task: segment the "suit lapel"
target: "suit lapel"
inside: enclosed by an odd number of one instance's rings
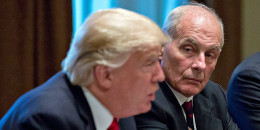
[[[169,109],[170,115],[174,116],[173,117],[174,122],[173,120],[173,122],[169,122],[169,124],[171,127],[171,129],[186,130],[188,130],[186,123],[186,121],[182,111],[182,109],[177,100],[177,99],[170,89],[166,83],[167,82],[163,82],[159,84],[160,86],[160,87],[169,103],[168,106],[169,104]]]
[[[195,95],[193,99],[194,100],[193,105],[194,112],[196,124],[197,129],[200,130],[215,130],[222,129],[221,124],[221,121],[213,115],[212,116],[213,107],[214,109],[214,104],[209,100],[199,93],[200,94]],[[219,128],[220,126],[221,128]]]

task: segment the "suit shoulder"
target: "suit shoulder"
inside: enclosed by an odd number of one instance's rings
[[[212,101],[221,101],[226,100],[226,96],[225,92],[222,87],[218,84],[212,81],[208,81],[207,85],[205,87],[201,93],[199,93],[206,97]]]
[[[13,105],[6,115],[11,116],[19,116],[19,118],[28,118],[28,116],[42,114],[46,114],[62,116],[66,115],[66,110],[74,110],[75,105],[73,96],[70,91],[65,82],[59,75],[58,77],[54,77],[42,85],[26,93],[19,98]]]
[[[202,92],[205,93],[211,93],[224,92],[223,88],[218,84],[212,81],[208,81],[208,82]]]

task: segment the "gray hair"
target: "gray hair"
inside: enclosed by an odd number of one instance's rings
[[[186,4],[178,7],[171,11],[167,17],[162,28],[163,32],[164,32],[170,36],[172,38],[176,38],[178,36],[178,32],[177,27],[178,25],[181,21],[182,16],[185,14],[186,10],[187,9],[182,7],[193,6],[197,6],[202,8],[208,11],[218,19],[216,20],[218,20],[222,35],[221,48],[223,47],[224,43],[224,30],[223,23],[220,17],[216,14],[215,10],[204,5],[200,3],[194,2],[190,2]]]
[[[153,22],[149,19],[144,16],[138,14],[134,12],[123,9],[108,9],[98,11],[88,17],[81,27],[76,33],[71,43],[71,45],[66,58],[63,60],[62,64],[63,72],[65,72],[69,78],[72,84],[77,85],[84,86],[88,86],[93,80],[93,70],[95,65],[99,64],[114,68],[122,66],[128,59],[133,52],[138,51],[142,51],[149,47],[157,46],[161,46],[170,40],[168,36],[162,32],[160,28]]]

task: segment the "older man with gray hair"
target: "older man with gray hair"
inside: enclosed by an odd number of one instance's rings
[[[10,129],[14,130],[21,129],[49,129],[72,130],[105,130],[120,129],[127,129],[132,130],[136,129],[134,120],[131,116],[149,111],[151,107],[151,103],[155,98],[155,93],[158,89],[157,83],[164,80],[164,75],[159,63],[159,54],[162,46],[170,40],[160,29],[154,22],[143,16],[133,12],[122,9],[108,9],[95,12],[85,21],[73,39],[69,50],[67,56],[62,63],[63,71],[58,73],[45,83],[20,97],[2,119],[0,123],[0,129]]]
[[[156,92],[156,99],[152,104],[152,110],[146,114],[137,116],[136,119],[138,129],[145,129],[184,130],[192,129],[195,130],[234,130],[238,129],[236,124],[233,121],[228,112],[225,93],[221,86],[209,80],[211,74],[215,68],[219,56],[224,43],[223,25],[220,19],[213,10],[202,4],[196,3],[191,3],[176,8],[172,11],[170,13],[166,19],[163,29],[172,39],[172,43],[165,45],[163,49],[161,65],[165,74],[165,81],[161,82],[159,91]]]

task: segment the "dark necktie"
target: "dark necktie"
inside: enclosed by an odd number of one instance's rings
[[[191,127],[189,128],[194,129],[193,124],[193,112],[192,105],[192,101],[188,101],[190,102],[185,102],[183,105],[184,110],[185,110],[187,122],[188,127]]]
[[[110,126],[107,130],[119,130],[119,126],[118,122],[116,118],[114,118]]]

